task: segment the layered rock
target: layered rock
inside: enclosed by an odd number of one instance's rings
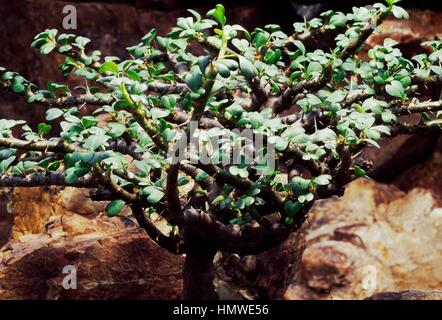
[[[312,210],[309,227],[306,233],[306,249],[302,255],[301,270],[283,296],[287,299],[363,299],[380,292],[411,290],[434,290],[442,288],[442,270],[440,266],[442,262],[442,248],[440,240],[442,235],[442,209],[438,205],[438,200],[428,191],[418,188],[405,193],[395,187],[360,179],[350,184],[341,200],[336,198],[320,201]]]
[[[26,240],[9,242],[0,254],[0,299],[176,299],[181,298],[181,261],[153,244],[140,229],[132,227],[123,231],[87,233],[69,240],[43,235],[28,236]],[[67,276],[72,274],[70,269],[64,269],[73,266],[76,270],[76,289],[65,289],[63,284]]]
[[[366,299],[368,300],[442,300],[442,291],[437,290],[433,291],[427,291],[409,290],[411,291],[393,292],[387,292],[376,294],[373,296]]]
[[[47,190],[43,188],[34,188],[28,189],[16,188],[10,196],[9,210],[15,218],[11,239],[0,250],[0,299],[181,299],[182,284],[181,273],[183,258],[172,255],[158,246],[128,217],[107,218],[103,213],[105,203],[94,203],[87,198],[88,190],[67,188],[63,189],[56,188]],[[77,290],[65,290],[62,282],[68,274],[63,273],[65,266],[75,266],[77,274]]]
[[[12,230],[12,239],[19,239],[22,235],[33,234],[51,233],[53,230],[62,229],[71,237],[81,234],[93,232],[99,230],[106,231],[110,231],[121,226],[116,225],[116,220],[107,218],[103,215],[107,202],[94,202],[89,199],[89,189],[62,188],[58,187],[45,188],[37,187],[35,188],[16,188],[12,190],[9,196],[9,202],[8,209],[14,218],[14,224]],[[123,213],[127,214],[129,210],[125,209]],[[101,219],[93,219],[99,217]]]

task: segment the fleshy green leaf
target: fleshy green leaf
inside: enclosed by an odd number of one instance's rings
[[[241,73],[246,79],[251,79],[256,76],[258,75],[258,71],[254,65],[247,59],[243,57],[239,56],[239,61]]]
[[[52,109],[48,109],[46,113],[46,120],[51,121],[58,118],[63,115],[64,112],[61,110],[57,108],[50,108]]]
[[[394,80],[389,84],[387,84],[385,88],[387,93],[391,96],[403,99],[405,95],[405,92],[403,86],[400,81]]]
[[[118,65],[114,62],[112,61],[108,61],[103,64],[102,64],[100,68],[100,72],[104,73],[106,72],[110,72],[114,74],[117,74],[119,71]]]
[[[125,204],[125,203],[123,200],[119,199],[111,201],[106,207],[105,210],[108,216],[113,217],[118,215],[123,208]]]
[[[225,9],[223,5],[219,4],[217,4],[216,7],[208,12],[207,15],[214,18],[216,20],[223,26],[226,24],[227,20],[225,16]]]
[[[392,11],[393,15],[398,19],[409,19],[409,15],[406,10],[401,7],[397,6],[393,6]]]

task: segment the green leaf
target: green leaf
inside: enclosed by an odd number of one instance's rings
[[[40,48],[40,53],[44,55],[48,54],[53,51],[57,44],[50,42],[45,44]]]
[[[247,196],[242,199],[244,199],[244,203],[246,207],[248,207],[252,205],[255,201],[255,199],[254,198],[250,196]]]
[[[38,38],[32,42],[31,45],[32,48],[38,48],[38,49],[42,47],[46,42],[47,44],[47,39],[42,38]]]
[[[284,221],[288,226],[289,224],[289,226],[294,224],[294,219],[290,217],[286,217],[284,220]]]
[[[165,95],[161,97],[161,101],[164,107],[167,109],[172,111],[174,108],[176,104],[176,98],[173,96],[167,96]]]
[[[243,178],[247,178],[248,176],[248,172],[247,168],[241,168],[237,166],[231,166],[229,169],[229,171],[232,175],[239,176]]]
[[[0,173],[2,173],[6,172],[6,171],[16,158],[16,156],[12,156],[0,162]]]
[[[110,153],[107,151],[103,151],[105,152],[90,152],[78,153],[74,153],[74,158],[79,157],[81,161],[85,164],[89,165],[93,165],[109,157],[110,157]]]
[[[433,72],[439,76],[442,76],[442,67],[436,66],[431,66],[430,68]]]
[[[170,111],[154,107],[150,110],[151,116],[154,119],[158,119],[166,117],[170,114]]]
[[[366,139],[362,140],[365,141],[375,147],[379,149],[380,149],[380,145],[374,140],[370,139]]]
[[[107,145],[107,140],[111,139],[110,138],[109,136],[103,135],[92,135],[88,137],[83,144],[83,147],[90,150],[94,151],[103,146]]]
[[[354,165],[353,168],[354,172],[354,176],[357,177],[366,177],[366,173],[363,169],[356,165]]]
[[[55,161],[51,163],[50,163],[47,168],[47,170],[52,171],[56,171],[61,165],[61,161]]]
[[[311,61],[307,67],[306,72],[306,74],[309,76],[315,76],[319,74],[322,70],[323,69],[322,65],[319,62],[313,61],[312,62]]]
[[[196,92],[201,88],[202,84],[202,74],[199,72],[195,72],[188,74],[185,79],[187,86],[194,92]]]
[[[215,205],[216,205],[225,200],[225,197],[222,195],[218,195],[213,201],[212,199],[212,204]]]
[[[393,6],[392,11],[393,15],[398,19],[409,19],[409,15],[406,10],[401,7],[397,6]]]
[[[12,86],[12,91],[15,93],[20,94],[24,92],[25,90],[25,86],[22,84],[21,83],[17,83]]]
[[[256,76],[258,75],[258,71],[254,65],[247,59],[241,56],[239,56],[239,61],[241,73],[246,79],[251,79]]]
[[[64,112],[61,110],[57,108],[50,108],[52,109],[48,109],[46,113],[46,120],[51,121],[58,118],[63,115]]]
[[[242,52],[246,51],[249,46],[249,42],[245,39],[241,39],[235,38],[232,41],[232,43],[236,48]]]
[[[338,103],[343,101],[345,97],[345,93],[341,90],[336,90],[338,91],[335,91],[328,96],[326,100],[332,103]]]
[[[283,151],[287,148],[288,144],[288,140],[285,139],[279,136],[272,136],[268,138],[268,142],[271,144],[273,144],[276,150],[279,151]]]
[[[223,5],[219,4],[217,4],[216,7],[208,12],[207,15],[214,18],[217,21],[223,26],[226,24],[227,20],[225,16],[225,9]]]
[[[341,14],[334,14],[330,19],[329,24],[334,26],[336,27],[340,27],[345,26],[346,22],[347,24],[347,19],[345,15]]]
[[[107,124],[110,129],[110,131],[108,131],[108,134],[113,138],[117,138],[124,134],[125,130],[126,132],[126,127],[122,124],[114,122],[111,122]]]
[[[125,204],[125,203],[123,200],[119,199],[118,200],[114,200],[109,203],[106,207],[105,210],[108,216],[111,217],[117,216],[123,208]]]
[[[67,172],[66,170],[65,182],[67,185],[71,185],[75,183],[78,179],[79,177],[73,172],[76,170],[72,170],[68,173],[69,169]],[[76,169],[74,168],[69,168],[72,169]]]
[[[155,188],[152,188],[148,197],[147,196],[147,200],[148,202],[153,204],[158,202],[163,198],[164,194],[163,192]]]
[[[40,123],[38,126],[38,134],[41,136],[43,136],[50,132],[50,131],[52,128],[51,126],[44,123]]]
[[[391,123],[397,120],[396,114],[395,116],[391,111],[385,111],[381,113],[381,117],[384,123]]]
[[[269,37],[268,33],[261,32],[257,32],[253,40],[253,44],[255,48],[259,48],[267,43]]]
[[[202,171],[200,172],[199,172],[195,178],[196,181],[202,181],[208,178],[209,176],[206,172]]]
[[[385,38],[383,44],[384,47],[386,47],[390,48],[396,46],[396,45],[400,43],[399,42],[394,40],[394,39],[389,38]]]
[[[87,129],[92,127],[98,124],[99,122],[99,120],[91,116],[86,116],[81,118],[81,123],[83,127]]]
[[[208,56],[202,56],[198,57],[198,65],[202,73],[205,73],[206,69],[210,62],[211,57],[207,55]]]
[[[284,204],[284,210],[287,216],[293,218],[296,214],[301,208],[301,204],[298,202],[294,202],[290,200]]]
[[[318,185],[327,185],[329,184],[331,179],[332,179],[331,175],[321,175],[313,179],[313,182],[317,184]]]
[[[306,193],[308,194],[300,195],[298,198],[298,200],[300,203],[309,202],[313,200],[314,196],[312,193]]]
[[[8,158],[16,154],[16,149],[9,148],[7,149],[0,149],[0,160],[3,160]]]
[[[230,75],[230,70],[227,66],[220,62],[215,62],[214,64],[216,68],[216,69],[220,76],[224,78],[228,78]]]
[[[100,68],[100,72],[104,73],[106,72],[110,72],[114,74],[117,74],[119,71],[118,65],[114,62],[112,61],[108,61],[103,64],[102,64]]]
[[[299,40],[296,40],[293,42],[296,47],[298,47],[298,48],[301,52],[303,56],[306,52],[306,49],[303,43]]]
[[[72,46],[68,45],[62,45],[64,46],[59,47],[58,51],[61,53],[64,53],[69,51],[72,50]]]
[[[269,64],[274,64],[278,61],[281,56],[281,50],[279,49],[277,49],[274,51],[269,50],[265,55],[264,57],[264,61]]]
[[[389,84],[387,84],[385,88],[387,93],[391,96],[396,97],[402,99],[405,97],[405,92],[403,86],[400,81],[394,80]]]
[[[310,180],[302,178],[302,177],[297,176],[292,179],[291,184],[292,184],[295,191],[300,192],[307,190],[309,186],[310,182]]]
[[[79,47],[84,48],[91,40],[88,38],[81,36],[80,36],[76,38],[75,42]]]
[[[361,113],[360,115],[359,113],[355,123],[356,128],[360,130],[367,129],[371,127],[375,122],[375,118],[370,114],[365,113]]]

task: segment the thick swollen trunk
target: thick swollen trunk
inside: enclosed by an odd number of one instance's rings
[[[183,272],[183,296],[185,300],[215,300],[219,298],[216,292],[215,293],[214,280],[215,274],[213,261],[216,251],[194,251],[186,254],[186,257]]]

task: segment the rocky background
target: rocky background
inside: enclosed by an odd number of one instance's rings
[[[279,247],[255,257],[217,255],[218,289],[221,298],[347,299],[414,299],[441,298],[442,276],[442,142],[437,131],[412,137],[400,136],[384,142],[381,151],[370,149],[365,154],[375,162],[373,180],[357,180],[349,185],[343,197],[324,200],[316,204],[302,234],[294,235]],[[94,203],[87,199],[88,191],[68,188],[42,188],[24,189],[0,190],[0,299],[179,299],[182,286],[181,275],[182,257],[173,256],[155,245],[131,219],[128,211],[126,217],[109,219],[103,213],[106,203]],[[187,7],[204,12],[214,5],[211,1],[145,0],[105,1],[22,0],[15,1],[0,0],[0,65],[16,70],[41,86],[48,80],[63,81],[57,69],[62,59],[54,55],[42,57],[29,46],[35,34],[47,28],[61,28],[63,6],[75,3],[78,15],[78,28],[75,32],[93,39],[91,47],[101,49],[104,54],[125,56],[124,48],[133,44],[152,27],[165,34]],[[288,33],[292,23],[330,8],[346,10],[354,4],[363,4],[371,1],[337,1],[333,2],[299,1],[259,2],[243,0],[224,1],[230,21],[251,28],[269,23],[280,23]],[[369,44],[374,45],[389,36],[401,42],[401,48],[408,56],[420,52],[419,42],[442,37],[442,19],[441,4],[434,5],[429,2],[404,1],[411,17],[409,21],[388,20],[382,26],[382,34],[370,38]],[[36,125],[45,113],[41,108],[24,104],[14,96],[0,92],[0,118],[23,118]],[[78,267],[78,290],[64,290],[61,285],[65,275],[61,272],[66,264]]]

